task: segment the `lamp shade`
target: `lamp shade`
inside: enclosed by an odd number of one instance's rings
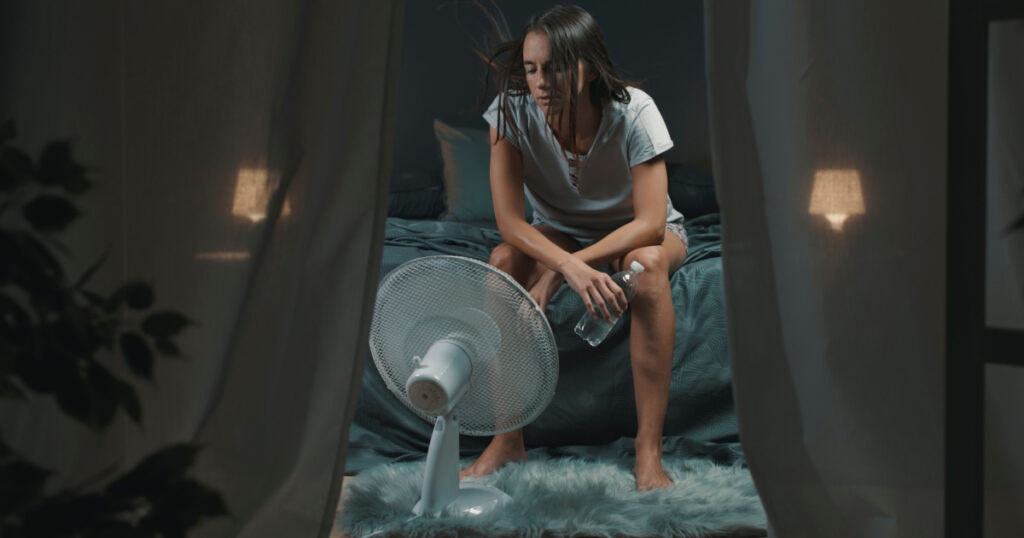
[[[232,211],[232,215],[244,216],[255,222],[262,220],[266,217],[266,210],[276,185],[276,180],[272,181],[267,169],[261,168],[241,168],[238,173]],[[286,198],[281,215],[290,215],[290,207]]]
[[[859,172],[855,169],[822,169],[816,171],[812,190],[809,213],[817,215],[824,215],[830,222],[834,230],[841,230],[843,223],[849,215],[863,214],[865,209]]]

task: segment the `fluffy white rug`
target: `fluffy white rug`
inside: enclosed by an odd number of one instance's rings
[[[410,518],[412,507],[419,497],[423,474],[423,462],[395,463],[369,469],[349,480],[344,491],[343,509],[339,524],[345,534],[354,538],[368,536],[407,536],[430,537],[484,536],[549,537],[561,536],[626,537],[718,537],[765,536],[765,516],[748,470],[740,466],[722,466],[703,459],[676,459],[666,456],[664,462],[667,473],[676,484],[672,488],[636,493],[631,460],[618,462],[596,462],[570,458],[532,459],[525,463],[508,465],[493,475],[481,478],[479,482],[497,487],[512,496],[513,500],[488,514],[472,517]]]

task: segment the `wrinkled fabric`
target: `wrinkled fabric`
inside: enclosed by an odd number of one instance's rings
[[[0,19],[0,110],[17,120],[18,143],[34,155],[51,139],[70,138],[79,161],[88,168],[97,185],[83,202],[83,217],[59,238],[69,249],[68,274],[78,275],[106,250],[110,256],[90,283],[106,294],[128,279],[152,282],[158,307],[179,311],[193,321],[178,340],[183,360],[157,360],[153,383],[134,382],[142,404],[142,429],[121,417],[100,437],[65,418],[47,396],[0,406],[3,435],[12,448],[55,472],[49,484],[54,490],[79,484],[109,468],[131,467],[143,456],[174,442],[197,442],[205,446],[189,475],[221,493],[231,515],[198,526],[189,536],[251,538],[314,535],[331,527],[341,482],[348,422],[354,409],[362,369],[375,284],[386,204],[403,5],[401,1],[222,1],[185,4],[160,0],[149,2],[8,2]],[[130,380],[127,369],[112,360],[115,375]]]
[[[722,250],[731,360],[743,448],[768,516],[772,537],[859,537],[941,537],[943,520],[946,213],[947,7],[943,2],[747,1],[705,2],[707,63],[714,169],[723,219]]]

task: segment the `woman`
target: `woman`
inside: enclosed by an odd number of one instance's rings
[[[630,354],[638,416],[635,473],[638,491],[673,485],[661,466],[662,430],[667,406],[675,330],[669,277],[684,261],[688,249],[681,214],[674,210],[668,198],[666,169],[661,154],[673,145],[652,99],[616,75],[596,21],[582,8],[556,6],[534,16],[520,38],[501,44],[491,58],[499,93],[484,117],[491,126],[490,177],[495,215],[504,242],[493,250],[489,263],[510,274],[527,289],[543,310],[563,281],[580,295],[590,315],[610,319],[627,309],[626,296],[607,274],[594,269],[610,263],[617,269],[638,260],[646,269],[639,277],[639,291],[632,301]],[[487,475],[508,462],[526,460],[521,430],[495,436],[482,455],[461,476]],[[524,185],[535,214],[532,223],[525,220]]]

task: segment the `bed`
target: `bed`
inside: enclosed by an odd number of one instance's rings
[[[674,205],[683,212],[691,247],[686,262],[670,279],[676,316],[676,334],[669,405],[664,428],[666,452],[686,456],[706,456],[727,464],[741,459],[728,358],[720,249],[721,227],[711,176],[695,168],[681,165],[670,165],[670,192]],[[555,397],[543,413],[523,430],[528,451],[593,458],[616,458],[630,455],[636,419],[629,355],[629,312],[600,346],[592,348],[571,331],[585,309],[579,297],[564,283],[545,310],[559,349],[559,377]],[[485,130],[453,127],[434,122],[444,169],[438,172],[396,174],[389,201],[380,278],[405,261],[424,256],[447,253],[487,261],[490,251],[502,241],[494,224],[486,178],[488,151]],[[350,475],[377,464],[421,458],[426,453],[432,426],[413,413],[389,392],[367,353],[359,401],[350,431],[346,473]],[[463,436],[460,445],[463,458],[480,454],[490,438]]]

